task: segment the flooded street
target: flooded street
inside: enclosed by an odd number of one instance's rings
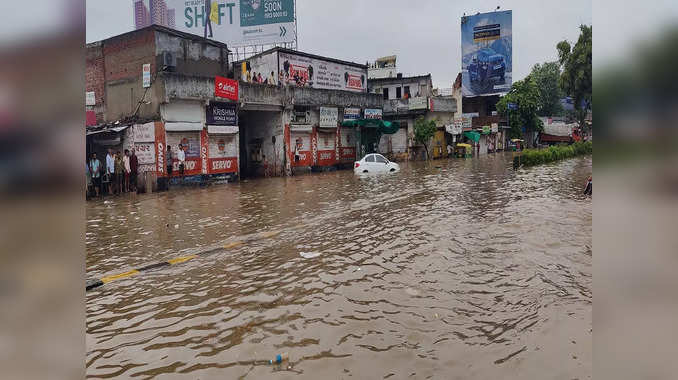
[[[592,294],[592,199],[582,194],[586,177],[591,174],[591,156],[513,171],[510,153],[473,158],[401,163],[401,172],[381,177],[356,178],[351,170],[284,178],[265,178],[203,188],[185,188],[157,194],[116,197],[87,203],[86,272],[89,280],[174,258],[197,254],[195,259],[114,281],[86,293],[86,364],[88,377],[237,379],[241,378],[376,379],[525,378],[582,379],[591,378]],[[272,366],[267,361],[286,351],[290,362]]]

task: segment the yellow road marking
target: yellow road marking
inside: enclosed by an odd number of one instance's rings
[[[243,244],[243,242],[241,241],[235,241],[224,245],[223,247],[226,249],[232,248]]]
[[[102,283],[107,283],[115,280],[135,275],[139,273],[137,270],[130,270],[130,271],[114,275],[112,275],[101,278]]]
[[[276,231],[270,231],[262,233],[262,238],[269,238],[277,235],[282,231],[278,230]]]
[[[166,261],[170,264],[176,264],[185,262],[197,257],[197,255],[189,255],[191,256],[187,256],[175,258]]]

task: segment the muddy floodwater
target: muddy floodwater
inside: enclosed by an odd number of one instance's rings
[[[294,379],[429,379],[591,379],[592,363],[592,201],[583,192],[586,179],[591,173],[591,156],[513,171],[510,152],[473,159],[457,159],[402,163],[400,173],[357,179],[350,170],[284,178],[251,179],[240,183],[177,189],[165,193],[107,198],[87,203],[86,272],[90,280],[178,257],[197,255],[194,259],[114,281],[86,293],[86,371],[89,378]],[[290,360],[276,366],[267,361],[287,352]]]

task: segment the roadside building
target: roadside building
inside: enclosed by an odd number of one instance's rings
[[[445,127],[454,124],[454,115],[458,110],[456,101],[453,96],[434,96],[431,75],[404,77],[399,73],[393,78],[377,78],[368,80],[368,88],[371,93],[381,95],[384,101],[383,118],[398,127],[398,131],[391,135],[383,135],[379,143],[379,152],[396,161],[412,159],[425,159],[425,153],[424,146],[414,143],[414,123],[417,118],[422,117],[427,120],[434,120],[438,129],[430,144],[430,152],[434,158],[447,156],[446,148]]]
[[[508,131],[509,127],[507,118],[497,115],[496,105],[500,98],[499,94],[489,96],[463,97],[462,102],[462,118],[471,118],[471,125],[463,128],[463,136],[465,141],[473,146],[473,152],[474,156],[505,150],[509,139]]]
[[[213,176],[232,180],[238,178],[238,157],[237,94],[231,99],[216,97],[214,90],[214,78],[218,76],[230,77],[228,57],[229,50],[225,44],[157,25],[147,27],[86,45],[86,106],[89,118],[93,119],[87,133],[87,154],[96,151],[100,157],[108,146],[117,150],[134,149],[139,159],[140,175],[153,177],[151,183],[165,184],[165,180],[176,181],[181,176],[176,159],[169,163],[173,166],[171,178],[167,176],[166,145],[170,145],[175,153],[180,143],[184,148],[186,159],[183,181],[203,181],[204,177]],[[212,80],[212,89],[197,92],[185,91],[187,87],[204,80]],[[209,115],[216,110],[220,111],[216,120]],[[140,184],[147,183],[140,177]]]
[[[367,65],[276,47],[255,55],[245,60],[234,63],[234,77],[241,82],[240,114],[242,165],[243,175],[261,175],[267,168],[270,175],[282,175],[289,173],[330,170],[339,167],[351,166],[362,150],[359,137],[365,125],[344,122],[363,120],[375,111],[382,112],[383,102],[381,97],[367,92]]]

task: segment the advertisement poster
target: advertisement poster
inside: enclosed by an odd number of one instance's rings
[[[238,118],[236,108],[236,103],[214,102],[212,100],[206,108],[206,125],[219,125],[234,126],[238,125]]]
[[[344,111],[344,120],[355,120],[360,118],[360,108],[345,108]]]
[[[95,92],[93,91],[87,91],[86,94],[85,98],[86,102],[85,104],[88,106],[92,106],[96,105]]]
[[[236,101],[238,100],[238,81],[227,78],[216,76],[215,79],[215,96],[233,100]]]
[[[209,172],[212,173],[222,173],[237,172],[238,168],[237,163],[237,134],[226,134],[222,135],[209,135]]]
[[[278,85],[277,76],[278,67],[276,54],[267,54],[258,57],[254,57],[241,63],[241,80],[250,83],[258,83],[272,85]]]
[[[229,48],[233,47],[292,42],[295,38],[295,0],[211,0],[207,2],[203,0],[135,0],[133,16],[135,28],[140,29],[152,24],[160,25],[170,28],[202,37],[207,31],[207,38],[228,44]]]
[[[201,174],[200,138],[200,132],[167,132],[167,145],[170,145],[172,149],[174,157],[173,162],[173,176],[178,174],[179,168],[178,160],[176,158],[176,154],[178,149],[178,145],[182,144],[185,154],[186,159],[184,171],[185,175],[190,175]]]
[[[311,166],[312,161],[311,142],[311,135],[308,133],[303,133],[291,132],[290,142],[291,146],[291,151],[293,160],[292,162],[292,166]]]
[[[330,89],[363,92],[367,92],[367,69],[336,63],[295,54],[281,53],[279,55],[278,79],[284,84],[302,87],[309,87],[321,89]]]
[[[334,107],[320,107],[319,112],[319,126],[327,128],[336,128],[338,123],[338,108]]]
[[[510,90],[512,82],[512,11],[499,11],[461,17],[462,77],[462,95],[469,97],[476,96],[505,94]]]
[[[157,177],[166,177],[166,159],[165,154],[166,150],[165,137],[165,130],[163,122],[154,122],[155,136],[155,141],[154,141],[156,153],[157,160],[156,161],[156,171]]]
[[[350,160],[355,160],[355,144],[356,146],[355,129],[353,128],[341,128],[340,135],[339,160]]]
[[[382,119],[382,110],[380,109],[365,109],[364,113],[365,115],[365,119]]]

